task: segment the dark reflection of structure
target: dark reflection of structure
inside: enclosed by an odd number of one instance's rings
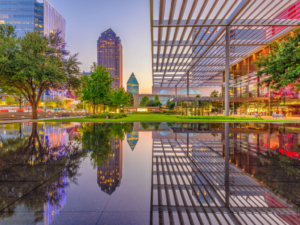
[[[276,224],[300,224],[300,218],[294,205],[278,197],[262,184],[243,171],[245,169],[233,164],[233,160],[239,160],[237,150],[233,150],[239,142],[232,141],[232,137],[242,133],[249,135],[254,133],[260,135],[267,131],[276,134],[279,143],[284,143],[282,136],[289,138],[283,134],[289,128],[264,124],[230,124],[178,124],[171,128],[175,138],[153,138],[153,168],[151,224]],[[278,160],[273,154],[266,161]],[[260,150],[264,143],[258,140],[257,145]],[[266,156],[268,151],[257,154]],[[264,169],[266,173],[274,167]],[[186,133],[185,137],[177,134]],[[193,137],[192,133],[200,134]],[[276,155],[283,155],[278,151]],[[274,138],[269,143],[275,142]],[[249,151],[250,147],[244,147]],[[244,161],[240,163],[245,166]]]
[[[0,155],[1,182],[0,197],[0,213],[0,221],[14,216],[17,209],[22,208],[29,210],[34,211],[32,218],[26,218],[22,224],[29,224],[38,223],[42,220],[44,224],[50,224],[67,203],[67,187],[70,182],[76,182],[77,173],[79,166],[80,159],[86,155],[75,142],[68,142],[71,140],[63,139],[67,142],[55,143],[55,147],[51,137],[47,143],[44,142],[45,132],[47,126],[35,123],[31,123],[24,126],[23,124],[22,135],[13,136],[11,130],[1,134]],[[64,129],[70,128],[74,125],[66,124],[65,126],[59,127],[64,134],[69,135]],[[51,133],[47,132],[53,136],[55,132]],[[6,148],[9,144],[11,148]],[[5,135],[9,132],[9,136]],[[22,197],[26,194],[26,198]]]
[[[97,167],[97,182],[101,188],[101,190],[105,192],[110,195],[121,185],[122,173],[122,143],[123,142],[116,138],[115,139],[111,141],[111,146],[112,152],[109,156],[109,158],[105,164]]]

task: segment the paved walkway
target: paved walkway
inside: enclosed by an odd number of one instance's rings
[[[14,120],[0,121],[0,124],[17,123],[25,123],[30,122],[33,120],[31,119],[24,119],[22,120]],[[46,120],[61,119],[68,119],[64,117],[60,117],[62,118],[40,118],[35,120],[42,120],[42,121]],[[84,117],[86,116],[79,116],[75,117],[67,117],[69,118],[73,118]]]

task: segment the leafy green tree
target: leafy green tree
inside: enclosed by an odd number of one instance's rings
[[[83,110],[83,103],[78,103],[76,106],[76,110]]]
[[[141,101],[139,105],[140,106],[145,106],[146,102],[149,100],[148,96],[144,96]]]
[[[9,95],[13,97],[16,102],[17,100],[17,102],[13,103],[14,104],[18,104],[16,103],[18,102],[19,104],[19,109],[21,113],[22,97],[22,93],[17,89],[12,87],[2,86],[0,89],[0,93],[3,94]],[[10,105],[9,103],[8,105]]]
[[[129,96],[125,91],[123,87],[121,87],[121,89],[120,87],[118,91],[114,90],[111,92],[111,102],[112,106],[117,107],[115,108],[119,108],[121,104],[122,105],[124,106],[129,104],[130,100]]]
[[[294,32],[294,34],[283,40],[279,42],[275,42],[270,45],[270,49],[269,53],[264,56],[258,56],[258,59],[254,63],[259,70],[256,74],[260,77],[264,75],[268,75],[270,76],[260,81],[259,86],[264,84],[269,87],[276,90],[300,79],[300,40],[299,27]]]
[[[148,100],[145,105],[146,106],[148,106],[159,107],[159,103],[155,100]]]
[[[82,88],[76,93],[80,95],[79,96],[80,100],[91,102],[93,106],[93,114],[95,114],[95,110],[97,102],[98,103],[106,103],[110,101],[111,93],[111,88],[113,80],[114,80],[106,69],[102,65],[98,66],[95,62],[91,68],[91,72],[90,76],[86,75],[82,76],[82,84],[83,82]]]
[[[157,102],[157,106],[161,107],[162,105],[162,103],[161,103],[159,98],[158,95],[155,95],[155,101]]]
[[[128,92],[127,95],[128,93],[129,99],[129,103],[125,106],[134,106],[134,99],[133,94]]]
[[[173,110],[175,106],[175,103],[174,102],[170,102],[169,98],[167,102],[167,107],[171,110]]]
[[[7,105],[15,105],[16,103],[16,99],[12,96],[7,96],[5,100]]]
[[[18,89],[27,101],[31,104],[32,110],[32,118],[37,119],[37,111],[38,104],[44,91],[52,88],[59,89],[68,88],[69,90],[74,89],[80,84],[80,74],[79,63],[77,59],[77,54],[71,55],[69,51],[66,50],[66,45],[63,39],[60,32],[51,33],[48,37],[43,36],[36,32],[28,32],[22,37],[17,37],[17,36],[13,26],[1,24],[0,27],[0,87],[10,87]]]
[[[210,97],[217,98],[219,97],[219,92],[215,90],[211,92]]]
[[[198,94],[199,95],[194,96],[197,98],[200,98],[202,96]]]

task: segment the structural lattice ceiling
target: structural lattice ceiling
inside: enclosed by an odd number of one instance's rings
[[[152,45],[153,81],[154,87],[187,87],[187,74],[189,73],[190,87],[209,86],[221,86],[223,80],[222,75],[225,68],[225,36],[226,26],[230,25],[230,65],[233,65],[279,38],[285,35],[298,25],[300,16],[300,0],[150,0],[151,10],[150,14],[151,18]]]

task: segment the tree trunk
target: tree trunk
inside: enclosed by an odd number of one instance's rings
[[[22,99],[20,95],[20,99],[19,104],[20,102],[19,107],[19,112],[21,112],[21,109]]]
[[[93,99],[93,114],[95,114],[95,99]]]
[[[37,114],[37,106],[36,102],[33,101],[31,105],[32,109],[32,119],[38,119]]]

